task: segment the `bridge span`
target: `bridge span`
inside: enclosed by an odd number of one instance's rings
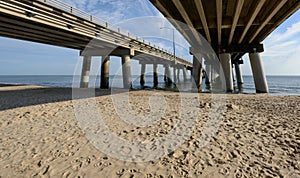
[[[268,93],[268,87],[262,61],[259,53],[264,52],[262,41],[283,22],[300,8],[300,0],[149,0],[183,35],[192,45],[192,53],[203,56],[206,60],[206,71],[210,71],[211,66],[209,57],[203,49],[198,49],[197,43],[198,33],[205,37],[208,42],[213,48],[215,52],[218,56],[223,69],[226,82],[227,91],[233,91],[233,78],[232,74],[233,70],[232,65],[235,66],[238,85],[243,83],[240,66],[243,62],[242,57],[244,54],[249,53],[254,80],[256,89],[258,93]],[[202,63],[199,59],[193,61],[196,72],[202,68]],[[178,22],[185,23],[191,28],[187,29]],[[213,80],[212,71],[208,76]],[[191,32],[191,29],[195,29],[197,33]],[[195,79],[200,76],[195,75]],[[193,49],[195,42],[196,44]]]
[[[174,79],[176,79],[176,70],[182,70],[186,80],[186,69],[191,70],[193,64],[165,50],[127,32],[119,28],[112,26],[105,22],[80,10],[63,3],[58,0],[0,0],[0,36],[24,40],[46,44],[70,48],[80,50],[80,54],[83,58],[82,74],[80,85],[83,89],[88,87],[92,56],[102,56],[101,79],[101,88],[109,88],[109,72],[110,56],[117,56],[122,58],[123,84],[125,88],[131,88],[131,72],[130,59],[138,60],[142,66],[141,77],[141,85],[145,84],[145,72],[147,63],[153,65],[154,77],[154,86],[157,86],[158,76],[157,65],[164,65],[167,84],[171,82],[170,66],[174,68]]]

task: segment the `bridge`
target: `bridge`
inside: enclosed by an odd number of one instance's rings
[[[83,56],[83,61],[80,87],[87,88],[89,83],[89,76],[91,65],[91,60],[92,56],[102,56],[101,75],[101,88],[109,88],[109,74],[110,56],[116,56],[121,57],[122,64],[123,82],[124,88],[131,88],[131,72],[130,59],[138,60],[141,65],[141,85],[145,84],[145,72],[147,63],[153,65],[154,86],[158,85],[158,65],[164,65],[166,78],[167,83],[171,83],[170,67],[173,67],[174,73],[174,80],[176,80],[176,72],[183,70],[184,77],[186,80],[186,70],[191,70],[193,64],[165,50],[127,32],[119,28],[112,26],[105,22],[80,10],[63,3],[58,0],[0,0],[0,36],[58,46],[80,50],[80,55]]]
[[[234,64],[238,84],[242,84],[243,82],[240,66],[243,62],[241,58],[247,53],[249,54],[256,90],[259,93],[268,93],[268,87],[263,65],[260,54],[264,49],[262,41],[290,16],[300,8],[300,0],[149,0],[183,35],[192,45],[191,52],[194,56],[200,53],[206,60],[206,72],[212,71],[210,61],[210,57],[201,49],[194,49],[198,47],[197,43],[198,33],[190,32],[190,29],[194,29],[200,34],[206,38],[218,56],[223,69],[226,82],[227,91],[233,91],[233,78],[232,73]],[[193,63],[194,67],[194,71],[198,71],[202,69],[202,61],[194,58]],[[195,72],[193,74],[196,81],[201,87],[201,80],[197,80],[199,73]],[[182,26],[179,22],[183,22],[191,28],[186,30],[186,26]],[[213,71],[208,75],[213,80]],[[210,79],[206,82],[210,83]]]

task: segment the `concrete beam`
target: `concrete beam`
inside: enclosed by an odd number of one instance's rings
[[[234,34],[238,21],[239,20],[242,9],[244,2],[244,0],[238,0],[237,3],[235,13],[233,19],[232,27],[230,33],[229,40],[228,44],[230,45],[232,42],[232,41]]]
[[[243,32],[241,37],[240,38],[238,42],[239,44],[242,43],[245,37],[254,21],[261,10],[266,1],[267,0],[261,0],[259,1],[257,6],[252,14],[252,15],[249,20]]]
[[[279,4],[278,4],[274,10],[272,10],[271,14],[267,17],[261,25],[255,32],[255,33],[251,38],[249,42],[252,43],[260,32],[264,29],[264,28],[277,13],[287,2],[289,0],[281,0]]]
[[[217,17],[217,27],[218,41],[218,45],[221,45],[222,39],[222,35],[221,37],[222,31],[222,0],[216,0],[216,9],[217,15],[216,13]]]
[[[230,45],[226,47],[222,47],[225,52],[228,53],[247,53],[260,52],[264,52],[264,48],[263,44],[241,44],[239,45]]]
[[[204,28],[205,34],[208,42],[211,43],[211,39],[209,30],[207,20],[205,14],[204,8],[203,7],[202,0],[196,0],[195,3],[197,10],[198,13],[200,17],[202,24]]]
[[[121,57],[125,54],[127,54],[131,56],[131,57],[135,55],[135,50],[132,48],[123,48],[115,46],[116,47],[109,47],[101,49],[102,48],[96,49],[87,49],[80,52],[80,55],[83,56],[87,55],[90,56],[108,56],[106,55],[117,56]]]

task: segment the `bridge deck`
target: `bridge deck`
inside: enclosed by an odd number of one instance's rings
[[[186,23],[186,24],[195,29],[208,40],[217,52],[230,47],[252,44],[257,44],[261,42],[273,31],[290,16],[300,8],[300,0],[219,0],[150,0],[156,8],[157,7],[165,17]],[[195,37],[191,34],[185,33],[185,29],[182,29],[176,22],[171,21],[177,28],[180,31],[189,39],[194,39]]]
[[[87,49],[107,52],[112,49],[111,55],[119,55],[119,51],[128,50],[136,60],[147,60],[150,62],[156,60],[169,63],[174,61],[174,56],[169,52],[147,42],[142,39],[132,35],[116,27],[111,26],[107,23],[88,14],[65,4],[57,0],[28,0],[24,1],[12,0],[4,0],[0,2],[0,36],[8,37],[58,46],[66,47],[81,50]],[[176,62],[188,67],[192,67],[191,63],[181,58],[176,57]]]

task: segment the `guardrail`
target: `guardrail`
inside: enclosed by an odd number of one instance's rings
[[[96,24],[106,28],[110,30],[125,36],[127,36],[134,39],[139,42],[147,44],[152,47],[155,48],[159,48],[160,50],[170,54],[172,54],[171,52],[154,45],[135,35],[133,35],[129,32],[125,30],[123,30],[118,27],[111,25],[108,23],[102,20],[83,11],[60,1],[61,0],[36,0],[47,4],[48,4],[63,11],[73,14],[88,21]]]

